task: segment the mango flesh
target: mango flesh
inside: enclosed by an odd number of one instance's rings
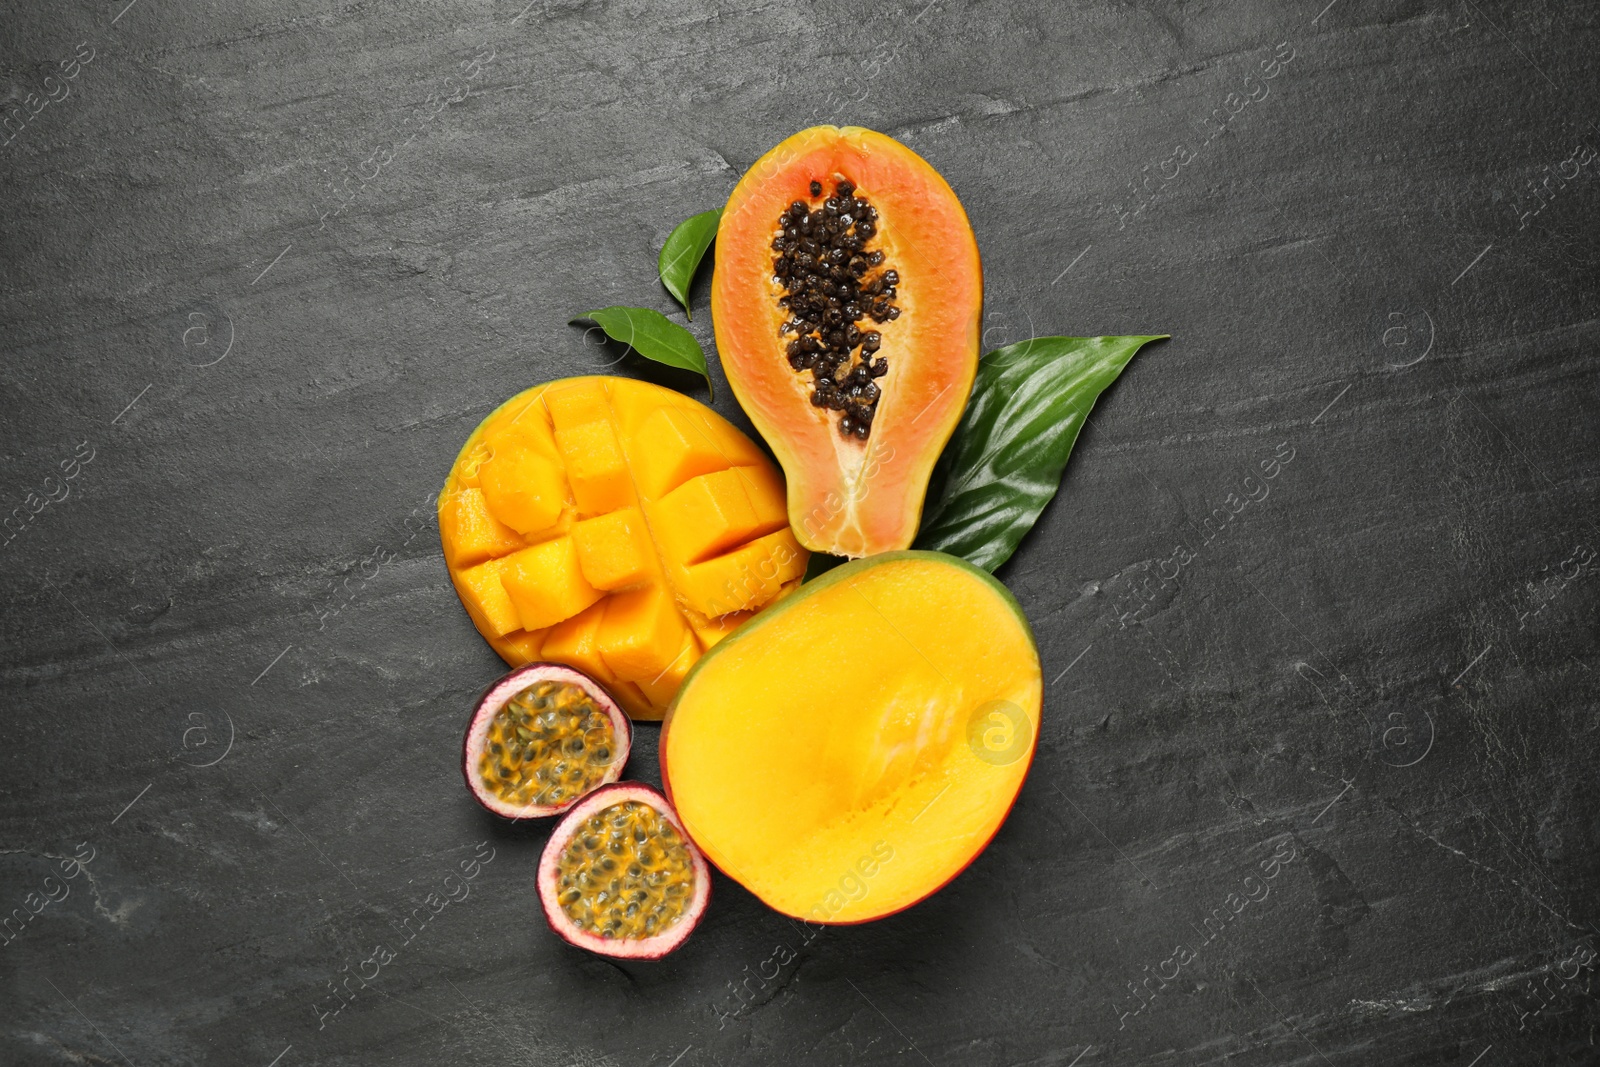
[[[441,538],[452,582],[477,629],[512,667],[541,659],[571,665],[601,680],[634,719],[660,719],[679,685],[704,652],[754,612],[798,584],[809,558],[788,527],[782,478],[764,454],[737,429],[695,400],[631,378],[587,377],[554,381],[518,394],[490,415],[468,438],[447,479],[438,503]]]
[[[755,618],[705,656],[681,688],[664,727],[660,756],[670,796],[690,836],[716,865],[780,913],[814,922],[855,923],[888,915],[921,900],[958,874],[994,836],[1021,787],[1038,735],[1043,680],[1031,630],[1012,596],[988,574],[954,557],[928,552],[895,552],[840,566]]]

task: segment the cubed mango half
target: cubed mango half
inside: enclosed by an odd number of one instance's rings
[[[661,718],[681,682],[703,653],[774,598],[797,586],[808,558],[787,526],[783,479],[761,450],[727,421],[687,396],[630,379],[593,377],[562,380],[518,394],[488,417],[465,443],[440,498],[441,535],[454,584],[476,627],[512,666],[540,659],[569,664],[598,678],[635,718]]]

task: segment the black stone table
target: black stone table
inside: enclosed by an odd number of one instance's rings
[[[1600,1061],[1600,757],[1597,522],[1600,13],[1593,5],[1427,0],[1209,4],[920,0],[912,6],[508,0],[372,3],[28,0],[0,15],[4,588],[0,845],[0,1063],[236,1065],[1177,1064],[1585,1064]],[[656,965],[614,964],[563,946],[543,927],[531,876],[547,827],[498,825],[469,802],[455,762],[469,699],[503,668],[459,609],[442,561],[431,502],[460,442],[496,402],[542,379],[595,371],[640,376],[704,397],[695,378],[586,341],[572,314],[618,302],[674,310],[655,276],[655,252],[678,220],[721,203],[744,168],[785,135],[818,121],[863,124],[898,137],[936,165],[965,200],[986,262],[985,347],[1042,334],[1165,333],[1100,400],[1051,508],[1002,573],[1036,626],[1047,682],[1040,751],[1018,805],[993,845],[947,890],[901,915],[863,927],[811,930],[781,918],[718,875],[711,914],[679,954]],[[653,781],[657,730],[644,727],[634,767]],[[704,272],[690,328],[711,348]],[[717,369],[717,409],[747,427]]]

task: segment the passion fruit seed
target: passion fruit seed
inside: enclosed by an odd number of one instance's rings
[[[540,681],[513,696],[495,714],[488,727],[485,746],[477,768],[484,785],[503,802],[525,806],[547,806],[589,791],[601,782],[613,761],[615,742],[611,718],[581,686],[549,679]]]
[[[883,264],[884,253],[866,247],[877,232],[878,214],[847,179],[835,185],[835,195],[815,206],[796,199],[780,214],[772,247],[778,254],[773,262],[774,280],[784,291],[778,303],[791,317],[780,326],[780,334],[796,334],[786,347],[789,362],[796,371],[810,370],[813,378],[812,405],[842,412],[838,425],[841,436],[867,439],[882,391],[876,380],[889,372],[886,357],[874,357],[882,342],[881,332],[856,325],[866,317],[880,324],[900,317],[894,301],[900,277],[890,268],[868,277],[869,272]],[[823,185],[814,179],[808,188],[813,198],[822,195]],[[858,348],[860,361],[852,362]]]
[[[631,800],[608,806],[590,817],[564,848],[557,866],[557,902],[576,927],[602,939],[640,939],[664,933],[683,918],[694,896],[695,874],[690,850],[671,822],[649,804]]]

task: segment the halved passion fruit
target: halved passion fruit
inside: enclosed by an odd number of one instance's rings
[[[463,774],[474,797],[491,812],[510,818],[540,818],[565,812],[587,794],[619,779],[631,746],[631,723],[615,700],[596,681],[580,671],[557,664],[532,663],[512,671],[488,688],[480,699],[469,724],[464,743]]]
[[[616,958],[657,959],[677,948],[699,922],[710,896],[709,868],[664,796],[650,786],[630,782],[605,786],[583,798],[557,826],[545,848],[538,871],[538,889],[548,923],[559,936],[574,946]]]
[[[711,303],[718,351],[735,395],[786,471],[789,519],[800,542],[812,549],[854,557],[907,547],[913,542],[931,469],[965,408],[978,365],[983,280],[978,249],[963,207],[947,182],[910,148],[880,133],[856,127],[818,126],[791,136],[758,161],[733,189],[718,227]]]

